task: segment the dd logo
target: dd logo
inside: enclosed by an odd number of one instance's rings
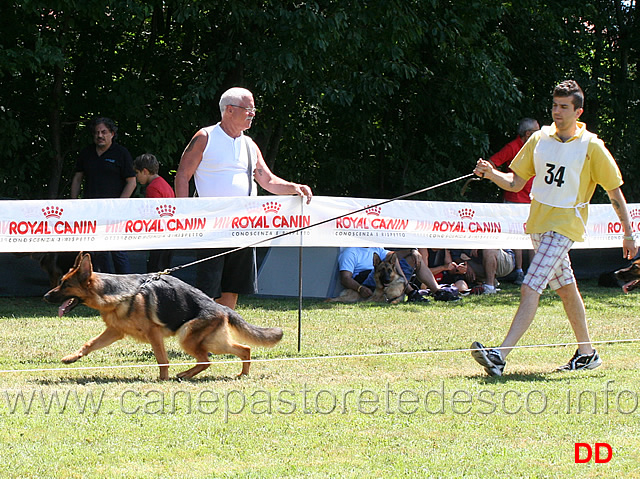
[[[607,463],[612,459],[613,453],[611,446],[607,443],[595,443],[593,449],[588,443],[575,443],[575,463],[589,463],[594,455],[594,449],[595,451],[594,463]],[[607,453],[603,456],[601,451],[604,449]],[[585,451],[587,452],[580,452]]]

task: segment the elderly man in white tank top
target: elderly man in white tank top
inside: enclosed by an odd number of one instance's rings
[[[243,88],[231,88],[223,94],[220,100],[221,121],[217,124],[200,129],[194,136],[182,154],[175,181],[176,197],[189,197],[189,182],[193,177],[198,196],[209,197],[250,196],[257,195],[255,182],[270,193],[278,195],[297,195],[306,197],[308,203],[313,195],[309,186],[287,181],[272,173],[266,164],[260,150],[253,140],[243,133],[251,127],[256,111],[252,92]],[[220,303],[234,309],[237,303],[238,294],[251,294],[257,291],[257,276],[255,260],[255,248],[248,248],[198,265],[196,285]],[[198,256],[204,258],[224,250],[199,250]]]

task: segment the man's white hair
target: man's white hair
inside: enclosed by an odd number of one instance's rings
[[[539,128],[537,120],[530,118],[524,118],[520,120],[518,128],[518,135],[523,138],[528,130],[536,130]]]
[[[242,102],[246,97],[251,98],[253,97],[252,93],[248,90],[244,88],[237,87],[233,87],[223,93],[220,99],[219,104],[221,114],[223,113],[227,105],[237,105]]]

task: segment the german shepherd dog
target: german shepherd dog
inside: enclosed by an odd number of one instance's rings
[[[403,301],[406,287],[407,287],[407,281],[399,265],[396,252],[391,252],[383,261],[376,252],[373,257],[374,275],[376,287],[372,295],[367,298],[362,298],[358,292],[351,289],[344,289],[337,297],[328,299],[327,302],[331,302],[354,303],[360,301],[387,302],[392,304],[396,304]]]
[[[622,288],[625,293],[627,293],[639,287],[640,285],[640,259],[635,259],[628,267],[618,270],[614,274],[617,279],[623,282]]]
[[[169,379],[168,357],[164,343],[164,337],[176,335],[183,350],[194,357],[199,364],[178,374],[177,378],[190,378],[208,368],[208,353],[237,355],[243,362],[240,376],[248,374],[250,368],[251,348],[231,340],[231,331],[242,340],[253,345],[273,346],[281,340],[283,333],[280,328],[262,328],[249,324],[235,311],[217,303],[200,290],[170,275],[148,274],[134,274],[118,275],[93,272],[90,254],[81,252],[77,255],[74,266],[63,276],[59,285],[48,292],[44,297],[47,302],[61,304],[59,311],[60,318],[81,303],[99,311],[106,325],[104,332],[87,342],[76,352],[61,359],[63,363],[73,363],[91,352],[105,347],[127,336],[151,345],[160,369],[160,380]]]

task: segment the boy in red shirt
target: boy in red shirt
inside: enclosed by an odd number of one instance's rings
[[[136,179],[142,185],[146,185],[145,194],[145,198],[175,198],[175,194],[171,186],[158,174],[159,168],[159,162],[153,154],[146,153],[137,157],[134,161],[133,166],[136,173]],[[147,273],[159,272],[169,268],[173,254],[173,250],[150,250],[147,262]]]

